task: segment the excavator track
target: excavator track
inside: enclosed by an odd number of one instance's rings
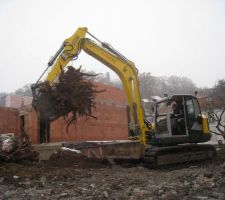
[[[216,150],[213,145],[205,144],[185,144],[183,145],[172,146],[162,147],[149,147],[146,151],[144,156],[144,160],[147,166],[153,168],[161,167],[182,163],[186,163],[190,162],[206,160],[214,158],[216,155]]]

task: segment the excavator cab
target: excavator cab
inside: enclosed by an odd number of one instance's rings
[[[150,142],[151,144],[158,145],[173,145],[185,143],[196,143],[205,142],[211,139],[211,135],[209,132],[208,121],[206,117],[202,113],[198,101],[196,97],[191,95],[175,95],[163,98],[157,101],[156,104],[154,116],[155,116],[155,129],[154,136]]]

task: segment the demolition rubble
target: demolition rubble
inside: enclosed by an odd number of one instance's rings
[[[225,199],[225,181],[224,177],[225,173],[225,165],[224,148],[220,153],[217,158],[211,161],[192,163],[161,169],[147,169],[143,163],[121,163],[118,165],[101,161],[91,160],[85,157],[78,151],[66,149],[62,149],[53,155],[48,161],[36,163],[2,163],[0,167],[0,199],[13,199],[17,200],[24,199],[74,199],[78,200],[91,199],[112,199],[117,200],[124,199],[130,199],[134,200],[141,199],[156,200],[160,199],[169,200],[180,199],[209,200],[221,200]]]
[[[28,135],[23,131],[18,137],[16,136],[0,136],[0,163],[3,162],[18,162],[27,160],[31,162],[36,161],[37,163],[38,159],[38,152],[35,151],[30,142]]]

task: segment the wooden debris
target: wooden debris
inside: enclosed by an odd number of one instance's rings
[[[38,161],[38,154],[34,149],[31,144],[28,136],[24,130],[22,128],[20,136],[18,138],[17,136],[11,137],[7,138],[9,139],[3,140],[0,144],[0,162],[9,162],[13,161],[14,162],[18,162],[26,160],[31,161]],[[3,148],[4,142],[8,143],[8,148]]]

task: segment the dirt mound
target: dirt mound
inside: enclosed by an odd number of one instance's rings
[[[50,160],[54,160],[59,167],[42,163],[23,164],[13,163],[3,163],[0,167],[0,199],[24,200],[25,199],[74,199],[78,200],[91,199],[131,199],[135,200],[139,199],[148,200],[175,200],[182,199],[187,200],[191,199],[196,200],[210,200],[225,199],[225,165],[224,161],[225,151],[224,146],[215,160],[206,162],[189,163],[189,165],[183,165],[183,167],[175,167],[168,169],[145,169],[141,163],[129,168],[124,168],[118,165],[114,165],[104,168],[97,168],[93,169],[82,167],[82,162],[84,162],[90,167],[89,159],[84,159],[82,155],[69,152],[59,152]],[[63,167],[63,163],[69,163],[67,158],[71,158],[72,162],[71,167]],[[73,166],[78,162],[79,169]],[[96,164],[95,161],[90,164]]]
[[[66,150],[58,150],[54,155],[53,153],[47,162],[47,164],[48,164],[52,166],[62,167],[66,167],[85,168],[103,168],[109,166],[109,163],[105,160],[99,159],[89,158],[85,156],[81,153],[77,153],[72,151]]]

